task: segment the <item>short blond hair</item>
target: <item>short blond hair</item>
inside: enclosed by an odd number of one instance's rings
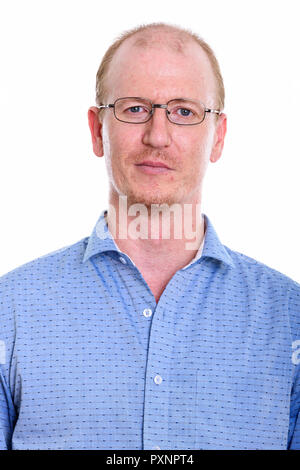
[[[156,30],[167,31],[177,36],[177,40],[173,44],[178,51],[182,48],[182,42],[186,39],[193,39],[203,49],[209,59],[216,82],[217,96],[217,105],[219,110],[223,110],[225,102],[225,93],[223,79],[221,73],[219,64],[212,49],[201,37],[187,29],[165,23],[150,23],[152,24],[141,25],[126,31],[125,31],[113,42],[104,55],[96,75],[96,101],[97,105],[103,104],[108,93],[106,81],[109,66],[116,52],[124,41],[139,33],[150,33]],[[147,37],[142,37],[135,42],[140,45],[147,45]]]

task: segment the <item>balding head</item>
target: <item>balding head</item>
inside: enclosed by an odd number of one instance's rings
[[[138,47],[167,47],[174,52],[183,53],[185,45],[189,42],[193,40],[188,34],[172,26],[167,25],[165,26],[150,27],[146,29],[142,29],[137,32],[131,37],[132,41],[132,44]]]
[[[124,32],[109,48],[103,58],[97,73],[96,86],[96,103],[99,105],[105,101],[109,91],[109,84],[107,79],[110,68],[114,61],[120,58],[126,42],[126,48],[130,46],[143,49],[148,48],[160,48],[164,47],[169,49],[175,53],[184,54],[190,44],[195,43],[200,46],[205,55],[206,60],[208,60],[215,82],[216,105],[221,111],[224,107],[224,87],[219,65],[213,52],[209,45],[194,33],[182,28],[162,23],[151,23],[153,24],[143,25]]]

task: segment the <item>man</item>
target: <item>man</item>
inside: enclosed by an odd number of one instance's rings
[[[88,115],[94,152],[99,158],[104,155],[110,183],[108,211],[103,210],[91,236],[75,244],[21,266],[1,278],[1,447],[11,449],[300,449],[300,357],[300,285],[278,272],[222,245],[208,217],[201,213],[202,184],[209,162],[215,162],[221,157],[226,129],[223,83],[218,64],[209,46],[190,32],[164,24],[151,24],[127,32],[107,50],[97,75],[97,107],[90,107]]]

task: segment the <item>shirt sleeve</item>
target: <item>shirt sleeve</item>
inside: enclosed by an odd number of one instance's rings
[[[290,300],[290,316],[292,335],[293,342],[292,343],[292,362],[295,367],[294,374],[294,378],[291,396],[290,407],[289,438],[288,436],[288,449],[293,450],[300,450],[300,285],[294,282]]]
[[[13,399],[13,395],[9,386],[10,370],[11,359],[13,350],[15,333],[11,292],[11,283],[7,281],[6,275],[0,279],[0,450],[10,450],[13,431],[16,418],[16,414]]]
[[[11,441],[13,430],[13,425],[15,418],[15,414],[13,402],[10,392],[5,380],[4,375],[2,370],[0,368],[0,450],[11,450]]]

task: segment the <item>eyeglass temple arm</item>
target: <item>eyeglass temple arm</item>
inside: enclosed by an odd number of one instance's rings
[[[108,104],[106,105],[102,105],[98,106],[99,109],[106,108],[114,108],[114,104]]]
[[[222,111],[211,109],[209,108],[205,108],[205,112],[214,113],[219,115],[222,114]]]

